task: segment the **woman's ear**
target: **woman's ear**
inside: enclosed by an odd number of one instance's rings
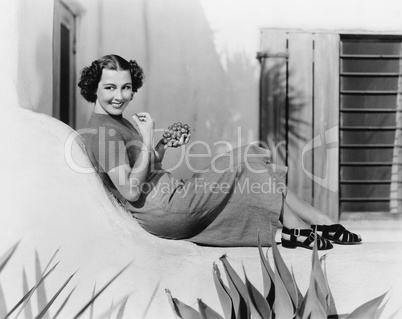
[[[134,96],[134,92],[131,92],[131,96],[130,101],[132,100]]]

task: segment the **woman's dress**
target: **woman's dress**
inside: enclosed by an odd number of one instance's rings
[[[208,168],[202,173],[196,173],[186,180],[178,179],[165,170],[153,170],[151,164],[147,180],[141,188],[142,194],[136,202],[127,201],[117,190],[107,173],[112,169],[126,163],[132,168],[141,148],[142,137],[129,121],[120,116],[113,116],[93,113],[88,123],[88,133],[83,134],[87,153],[91,161],[105,185],[133,216],[145,230],[159,237],[171,239],[184,239],[201,245],[216,246],[257,246],[258,231],[263,245],[270,245],[272,237],[276,232],[278,220],[283,206],[283,199],[286,193],[285,178],[287,168],[270,163],[268,150],[253,145],[243,146],[216,157]],[[132,187],[139,187],[133,183]]]

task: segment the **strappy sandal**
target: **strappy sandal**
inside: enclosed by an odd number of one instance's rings
[[[335,224],[331,225],[311,225],[312,230],[317,232],[317,234],[324,238],[332,241],[337,244],[348,245],[361,244],[362,240],[358,235],[349,231],[343,226],[340,224]]]
[[[333,246],[329,240],[323,238],[317,234],[317,237],[312,229],[298,229],[300,228],[289,229],[283,226],[282,232],[282,236],[281,241],[283,247],[293,249],[297,247],[302,247],[308,249],[313,249],[314,241],[317,240],[317,246],[318,250],[328,250],[333,248]],[[290,240],[282,238],[284,233],[290,236]],[[306,239],[303,241],[299,241],[297,237],[304,237]]]

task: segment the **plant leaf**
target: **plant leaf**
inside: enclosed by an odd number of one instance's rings
[[[396,311],[391,314],[388,319],[396,319],[401,318],[402,312],[401,314],[402,307],[399,307]]]
[[[291,267],[291,272],[292,278],[296,285],[297,294],[298,296],[298,304],[296,309],[296,313],[300,308],[303,300],[303,296],[298,287],[296,283],[296,281],[295,276],[293,271],[293,267]]]
[[[0,284],[0,318],[4,318],[7,314],[7,310],[5,298],[1,285],[1,282]]]
[[[276,270],[275,277],[279,275],[284,286],[289,295],[294,308],[294,312],[295,314],[298,304],[298,296],[297,291],[296,284],[293,280],[292,276],[290,272],[282,258],[279,252],[275,239],[272,234],[272,248],[275,266],[276,266]],[[275,278],[275,286],[277,282]],[[276,294],[276,300],[278,297]]]
[[[23,267],[23,294],[25,295],[29,292],[27,278],[25,270],[25,267]],[[31,308],[31,304],[28,302],[24,309],[25,317],[28,318],[33,318],[32,310]]]
[[[159,288],[159,286],[160,282],[158,281],[157,285],[155,287],[150,299],[146,308],[142,317],[143,318],[145,318],[146,315],[149,310],[150,307],[155,296],[157,291]]]
[[[200,312],[201,319],[223,319],[220,315],[204,303],[203,303],[201,299],[198,299],[199,312]]]
[[[50,266],[54,259],[58,253],[60,249],[59,247],[53,254],[46,266],[44,270],[43,271],[44,274]]]
[[[111,319],[112,311],[113,313],[114,304],[114,300],[112,300],[111,305],[108,312],[108,319]]]
[[[56,319],[61,312],[63,308],[64,308],[72,294],[76,288],[75,286],[70,293],[68,295],[59,308],[53,317],[53,319]]]
[[[261,266],[263,279],[264,292],[264,296],[268,303],[270,307],[271,308],[272,308],[274,303],[275,297],[274,277],[274,273],[269,263],[269,262],[268,258],[265,258],[262,250],[260,238],[260,236],[258,233],[258,250],[259,250]]]
[[[91,300],[87,302],[83,308],[74,316],[74,319],[75,319],[81,316],[86,310],[108,286],[120,276],[131,264],[132,263],[130,263],[121,270],[111,279],[106,283],[103,287]]]
[[[116,303],[112,301],[111,307],[102,313],[103,314],[98,315],[98,318],[107,318],[113,314],[113,313],[116,309],[121,307],[127,297],[128,296],[126,296],[122,298],[117,302]]]
[[[380,305],[382,302],[387,293],[387,292],[380,296],[373,299],[363,304],[354,310],[347,318],[348,319],[372,318],[376,318],[377,310],[379,309]]]
[[[93,302],[90,306],[90,308],[89,319],[93,319],[94,308],[94,304]],[[95,296],[96,286],[96,281],[93,288],[91,299],[92,297],[92,300]]]
[[[254,319],[269,319],[271,311],[271,309],[267,301],[264,297],[252,284],[248,279],[244,267],[243,268],[245,279],[246,286],[248,294],[248,298],[252,317]]]
[[[53,272],[56,267],[57,267],[58,263],[52,267],[36,284],[33,288],[30,289],[28,293],[24,295],[22,299],[12,308],[5,318],[8,318],[23,302],[23,304],[18,313],[16,317],[20,317],[19,316],[21,312],[29,301],[31,297],[36,290],[38,286],[40,286],[50,273]]]
[[[17,243],[12,246],[9,250],[4,253],[0,259],[0,274],[14,253],[19,244],[19,240]]]
[[[43,282],[43,285],[38,286],[37,289],[37,299],[38,309],[42,309],[47,306],[45,305],[48,303],[46,293],[45,285]],[[45,269],[43,273],[42,271],[38,253],[36,249],[35,252],[35,257],[36,281],[38,282],[42,277],[45,271]],[[43,318],[49,318],[48,314],[44,314]]]
[[[116,319],[123,319],[125,308],[126,305],[129,297],[127,296],[126,296],[123,301],[119,309],[117,314]],[[145,316],[142,317],[145,318]]]
[[[47,312],[50,307],[54,302],[62,291],[63,291],[66,286],[70,281],[75,274],[75,273],[71,275],[59,289],[56,293],[48,303],[45,307],[35,318],[35,319],[39,319],[43,318],[44,314]],[[30,318],[32,317],[27,317]]]
[[[214,262],[213,265],[213,276],[214,282],[218,295],[224,315],[225,318],[231,319],[235,319],[234,312],[233,303],[229,293],[229,289],[222,281],[218,266]]]
[[[176,298],[173,298],[169,289],[165,289],[166,294],[168,298],[169,302],[176,317],[176,318],[185,319],[201,319],[201,317],[199,313],[193,308],[187,305]]]
[[[294,307],[292,301],[286,288],[278,272],[277,266],[275,264],[275,271],[276,269],[274,281],[275,287],[275,298],[273,310],[275,314],[275,318],[293,318],[294,314]]]
[[[250,311],[248,303],[247,288],[238,275],[231,266],[227,259],[225,254],[219,258],[223,264],[226,276],[229,284],[230,292],[233,301],[235,306],[236,318],[250,318]]]
[[[323,268],[326,285],[328,290],[327,303],[327,315],[329,316],[333,315],[337,315],[337,311],[335,301],[333,297],[332,292],[329,285],[328,280],[327,269],[326,267],[327,253],[320,258],[320,262]]]
[[[315,290],[317,298],[320,302],[321,306],[324,310],[327,315],[328,307],[328,295],[329,295],[327,283],[325,276],[323,272],[318,254],[317,240],[315,240],[314,243],[312,257],[312,275],[314,276],[314,280]],[[317,236],[316,232],[314,235]]]
[[[302,305],[297,314],[297,318],[305,319],[316,318],[327,318],[325,311],[322,307],[320,302],[317,297],[316,290],[315,280],[313,274],[311,274],[309,287],[304,299]]]
[[[297,317],[302,319],[317,318],[326,318],[327,316],[325,309],[323,307],[322,301],[319,300],[317,296],[317,288],[320,289],[317,284],[315,276],[314,269],[315,256],[317,256],[316,262],[318,260],[317,245],[317,241],[315,241],[313,249],[312,270],[311,270],[309,287],[307,291],[301,307],[300,308],[297,314]],[[326,305],[324,299],[324,306]]]

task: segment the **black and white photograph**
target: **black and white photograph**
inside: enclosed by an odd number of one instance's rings
[[[17,319],[325,319],[402,319],[402,2],[398,0],[377,1],[269,0],[2,0],[0,14],[0,87],[2,102],[0,121],[0,318]]]

